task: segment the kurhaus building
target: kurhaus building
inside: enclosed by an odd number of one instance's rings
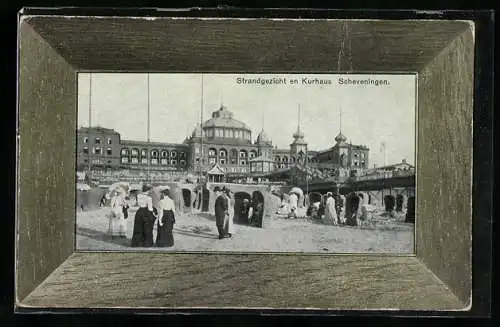
[[[369,149],[365,146],[347,143],[347,138],[340,132],[335,139],[335,145],[324,151],[313,151],[309,149],[304,134],[298,126],[288,149],[279,149],[272,144],[272,140],[265,131],[261,130],[254,142],[251,129],[248,125],[234,118],[234,114],[221,104],[219,109],[213,112],[211,118],[195,128],[191,135],[185,138],[184,142],[180,144],[124,140],[116,130],[100,127],[82,127],[77,132],[77,170],[96,169],[121,169],[183,172],[191,171],[206,173],[216,168],[226,176],[245,176],[250,173],[264,175],[275,170],[287,168],[295,164],[308,164],[319,167],[368,168],[368,159]]]

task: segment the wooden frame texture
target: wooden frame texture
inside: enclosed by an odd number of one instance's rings
[[[18,310],[53,308],[175,308],[258,308],[326,310],[469,310],[471,305],[472,279],[472,144],[474,77],[474,24],[469,21],[423,20],[329,20],[214,19],[159,17],[155,19],[124,17],[50,16],[21,14],[19,22],[19,154],[17,170],[16,273],[16,306]],[[94,253],[74,252],[75,224],[75,140],[77,86],[76,77],[78,71],[223,72],[414,72],[418,74],[418,122],[416,255],[412,257],[368,255],[188,254],[144,253]],[[341,52],[340,45],[347,30],[350,49]]]

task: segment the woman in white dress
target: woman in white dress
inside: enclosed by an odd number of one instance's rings
[[[359,225],[363,225],[367,224],[368,220],[368,207],[367,209],[368,198],[366,194],[360,193],[358,195],[360,199],[358,209],[356,216],[358,226]]]
[[[325,224],[337,225],[338,223],[336,210],[335,205],[335,200],[332,193],[328,191],[327,196],[327,198],[325,206],[325,210],[324,221]]]
[[[226,188],[225,195],[226,196],[228,203],[228,218],[227,223],[224,229],[225,229],[225,233],[230,239],[234,233],[235,232],[233,218],[234,220],[234,209],[235,201],[230,190]]]
[[[114,194],[111,199],[111,211],[109,217],[109,221],[108,234],[113,238],[117,237],[126,238],[126,221],[124,217],[124,213],[123,208],[125,204],[125,191],[121,188],[119,188],[114,191]]]
[[[290,212],[288,215],[289,218],[296,218],[297,216],[298,202],[298,198],[297,194],[293,193],[291,193],[289,199],[289,208]]]

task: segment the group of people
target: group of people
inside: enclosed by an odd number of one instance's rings
[[[322,197],[313,202],[307,196],[305,199],[298,194],[293,192],[286,196],[282,196],[282,203],[277,214],[287,212],[286,218],[309,217],[316,219],[321,219],[325,224],[338,225],[342,224],[354,226],[364,224],[369,220],[368,203],[367,197],[362,193],[357,193],[353,192],[345,196],[336,191],[335,193],[327,192],[325,201],[322,201]],[[309,205],[301,205],[302,202],[309,203]],[[302,208],[304,212],[300,212]]]
[[[215,205],[214,210],[215,208],[216,225],[219,239],[231,238],[234,233],[234,197],[229,188],[216,186],[214,189],[215,197],[216,195]]]
[[[366,197],[364,194],[360,193],[351,192],[346,197],[338,193],[327,192],[324,207],[324,214],[322,217],[323,222],[327,224],[339,225],[342,224],[353,226],[362,225],[366,223],[369,219],[368,205]]]
[[[131,243],[131,247],[152,247],[155,245],[159,247],[170,247],[174,245],[173,231],[173,227],[175,223],[175,206],[174,201],[170,198],[168,189],[162,190],[157,208],[153,206],[153,201],[151,193],[152,189],[150,186],[144,186],[141,193],[137,194],[137,203],[139,207],[135,214],[133,231]],[[111,209],[109,215],[109,221],[108,234],[113,238],[126,238],[127,228],[126,220],[128,216],[129,201],[123,188],[118,188],[110,193]],[[154,242],[153,231],[156,224],[158,234]]]

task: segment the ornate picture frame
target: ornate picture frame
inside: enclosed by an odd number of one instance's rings
[[[491,260],[491,154],[490,123],[477,115],[492,115],[489,103],[478,96],[478,85],[491,90],[491,80],[478,74],[478,67],[491,58],[477,49],[488,40],[487,36],[478,39],[477,16],[409,12],[397,19],[366,14],[358,19],[347,19],[343,12],[319,11],[312,20],[299,11],[282,12],[278,16],[269,11],[246,13],[207,11],[151,11],[134,17],[128,12],[89,13],[79,14],[77,10],[24,9],[19,15],[18,90],[18,140],[16,222],[16,312],[28,312],[45,310],[98,309],[158,310],[170,312],[228,310],[246,310],[326,313],[349,311],[381,312],[386,310],[418,314],[488,315]],[[93,253],[75,252],[75,138],[77,91],[76,77],[78,71],[195,72],[413,72],[418,74],[417,185],[416,256],[360,255],[242,254]],[[340,55],[339,39],[349,30],[349,56]],[[489,31],[480,21],[481,34]],[[487,21],[487,13],[476,14]]]

